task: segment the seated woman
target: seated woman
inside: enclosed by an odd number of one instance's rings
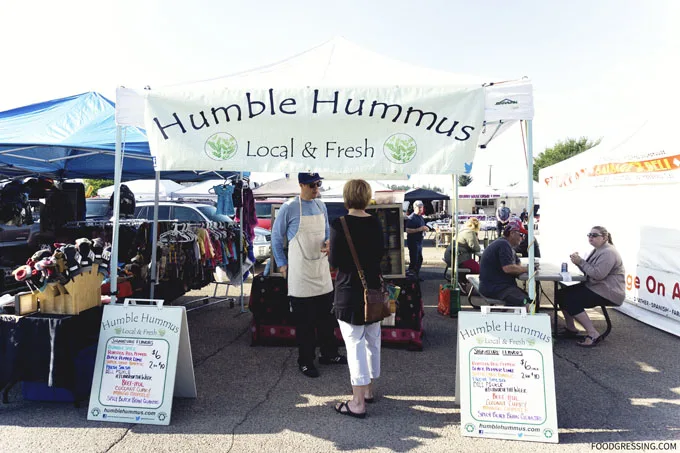
[[[474,253],[481,251],[478,236],[481,226],[478,218],[470,218],[459,232],[455,239],[458,241],[458,266],[469,269],[471,274],[479,274],[480,270],[480,265],[474,258]],[[451,268],[451,259],[453,243],[447,247],[443,258],[447,265]],[[465,281],[464,275],[462,280]]]
[[[613,245],[611,235],[603,226],[594,226],[588,234],[589,242],[594,248],[585,260],[576,253],[570,255],[571,261],[584,273],[587,278],[586,282],[561,289],[558,293],[558,298],[566,323],[566,336],[573,337],[578,337],[579,333],[575,326],[574,320],[578,321],[585,329],[587,334],[577,345],[584,347],[594,347],[602,339],[584,309],[596,307],[609,302],[619,305],[623,303],[625,296],[625,273],[620,254]]]

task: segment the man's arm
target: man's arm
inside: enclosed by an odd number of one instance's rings
[[[411,234],[428,231],[426,230],[430,229],[425,225],[419,226],[418,225],[419,222],[416,221],[415,216],[410,218],[409,218],[406,225],[406,233]]]
[[[272,238],[271,243],[272,249],[276,263],[280,266],[287,266],[287,258],[284,252],[284,245],[287,238],[288,218],[288,212],[289,204],[283,204],[280,208],[276,216],[272,230]]]
[[[410,234],[427,231],[429,228],[426,226],[420,226],[422,227],[412,228],[406,228],[406,232]]]
[[[316,198],[315,203],[319,208],[324,215],[325,225],[325,236],[324,243],[321,249],[321,252],[328,256],[330,249],[330,230],[328,218],[327,208],[324,202],[317,199]]]
[[[324,202],[320,200],[321,209],[324,215],[325,221],[325,241],[329,241],[330,237],[330,228],[329,224],[327,208]]]
[[[517,276],[523,273],[528,272],[528,266],[523,266],[519,264],[519,260],[513,250],[510,244],[508,243],[501,248],[499,258],[502,265],[502,269],[506,274],[515,275]]]
[[[517,276],[528,272],[528,266],[523,266],[519,264],[510,264],[503,266],[502,269],[506,274],[517,275]]]

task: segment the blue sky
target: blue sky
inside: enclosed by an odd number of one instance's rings
[[[669,0],[511,1],[353,1],[335,2],[303,1],[267,1],[247,2],[191,0],[45,1],[1,2],[0,7],[0,81],[0,110],[92,90],[113,98],[115,86],[158,86],[217,77],[284,59],[339,35],[379,53],[417,65],[455,72],[487,76],[495,80],[531,77],[535,90],[534,144],[536,153],[566,137],[623,135],[661,105],[668,105],[670,81],[677,79],[677,61],[680,54],[680,2]],[[510,131],[475,161],[474,178],[486,179],[490,163],[495,183],[501,184],[523,178],[524,162],[521,136],[518,130]],[[433,180],[449,184],[445,177]]]

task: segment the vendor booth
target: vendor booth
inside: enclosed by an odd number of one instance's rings
[[[163,263],[156,278],[163,283],[160,297],[171,300],[190,289],[204,286],[212,281],[212,271],[208,272],[202,259],[192,259],[195,239],[191,237],[191,231],[180,231],[178,222],[163,222],[155,230],[146,219],[119,219],[134,215],[134,194],[117,198],[117,239],[112,241],[113,224],[107,216],[101,220],[86,219],[84,187],[82,183],[62,181],[68,178],[85,177],[114,179],[115,124],[113,103],[96,93],[85,94],[37,104],[0,113],[0,173],[10,178],[0,185],[3,246],[15,246],[5,241],[6,231],[26,224],[31,235],[35,232],[39,239],[25,241],[29,251],[7,265],[8,248],[2,247],[0,265],[1,277],[19,281],[25,292],[17,294],[15,287],[0,302],[0,342],[3,346],[0,355],[0,387],[6,390],[17,381],[31,382],[24,386],[26,398],[54,399],[57,386],[66,391],[64,398],[77,399],[88,393],[80,384],[92,381],[78,373],[83,370],[91,372],[92,350],[101,317],[102,294],[107,294],[109,285],[102,283],[113,267],[113,292],[120,298],[132,295],[143,296],[147,289],[146,263],[157,261],[152,238],[160,237],[160,251],[173,249],[173,254],[160,254],[157,259]],[[160,173],[154,169],[145,134],[137,128],[128,128],[124,134],[126,146],[120,149],[118,163],[125,166],[124,178],[153,177],[160,179]],[[191,172],[168,172],[169,177],[180,180],[197,180],[222,176],[221,185],[236,184],[232,172]],[[213,246],[221,248],[243,234],[238,224],[213,224],[208,228],[218,230]],[[242,268],[238,263],[227,270],[240,278]],[[111,262],[111,241],[118,248],[117,259]],[[243,257],[248,253],[237,249],[233,256]],[[124,263],[123,275],[113,263]],[[218,259],[212,256],[210,266],[218,266]],[[32,205],[34,201],[41,205],[37,224],[38,210]],[[179,256],[190,245],[192,253]],[[41,245],[50,247],[33,254]]]
[[[680,335],[680,217],[675,201],[680,190],[680,148],[670,137],[671,124],[667,119],[649,119],[622,138],[606,139],[599,145],[572,158],[541,170],[539,174],[539,183],[541,190],[541,253],[556,262],[568,261],[569,255],[576,251],[583,257],[589,248],[585,235],[594,225],[604,226],[611,233],[614,245],[621,254],[626,272],[626,300],[619,310],[646,323],[676,335]]]
[[[517,120],[531,120],[533,116],[532,86],[528,80],[497,83],[477,77],[460,75],[416,67],[372,53],[339,37],[290,59],[254,70],[196,83],[143,90],[119,88],[117,94],[118,150],[123,148],[122,132],[127,125],[146,129],[157,169],[164,171],[198,170],[203,171],[221,170],[275,172],[294,174],[298,172],[315,172],[331,177],[374,175],[374,179],[392,179],[391,175],[418,174],[469,174],[477,147],[483,146]],[[531,127],[529,122],[529,156],[531,152]]]

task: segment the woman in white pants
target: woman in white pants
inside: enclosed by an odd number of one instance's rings
[[[364,318],[364,289],[351,253],[341,221],[337,219],[331,224],[329,265],[338,270],[336,280],[334,300],[334,314],[338,320],[347,351],[347,358],[353,392],[352,399],[337,404],[334,409],[341,414],[364,419],[366,412],[366,403],[374,403],[373,381],[380,376],[381,327],[379,322],[366,324]],[[350,180],[344,185],[343,194],[345,206],[349,212],[345,219],[369,288],[380,288],[380,262],[385,252],[383,232],[379,220],[365,211],[372,196],[370,184],[363,180]]]

